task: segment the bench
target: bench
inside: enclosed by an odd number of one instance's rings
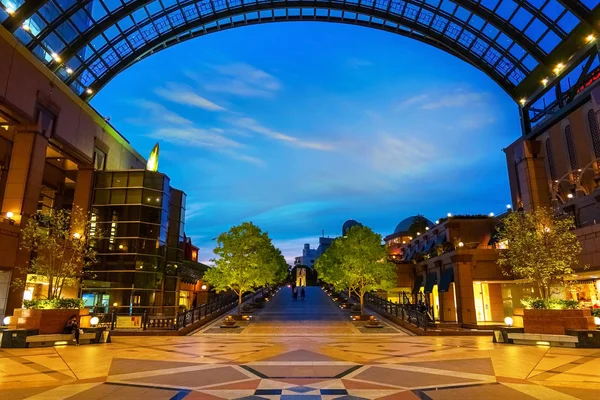
[[[510,332],[507,337],[515,344],[530,345],[547,345],[555,347],[575,347],[579,342],[578,336],[567,335],[545,334],[536,334],[524,333]]]
[[[75,343],[73,334],[46,334],[42,335],[27,336],[26,341],[29,347],[49,347],[59,345],[74,345]],[[93,343],[96,339],[96,333],[81,333],[80,336],[80,344],[88,344]]]

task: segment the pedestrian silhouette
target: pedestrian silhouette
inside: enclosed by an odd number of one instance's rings
[[[305,289],[303,286],[301,289],[300,295],[302,300],[306,299],[305,298]]]

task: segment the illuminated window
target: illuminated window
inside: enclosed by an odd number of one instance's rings
[[[567,125],[565,129],[565,137],[570,166],[572,171],[576,171],[578,168],[578,164],[577,157],[575,151],[575,147],[571,127],[570,125]]]
[[[600,130],[594,110],[590,110],[588,113],[588,120],[590,132],[591,137],[593,145],[594,153],[596,159],[600,158]]]
[[[94,148],[94,161],[93,159],[94,164],[94,168],[97,170],[103,170],[105,169],[106,161],[106,153],[101,150],[97,148]]]
[[[552,145],[550,138],[547,138],[545,142],[546,154],[546,156],[548,164],[548,168],[550,173],[550,177],[552,181],[556,180],[557,178],[557,174],[556,169],[553,152]]]

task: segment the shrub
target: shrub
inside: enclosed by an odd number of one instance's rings
[[[600,308],[594,308],[592,311],[592,316],[596,317],[600,317]]]
[[[23,307],[27,309],[79,309],[84,307],[84,303],[83,299],[75,298],[58,298],[56,299],[47,299],[25,300],[23,302]]]
[[[555,309],[559,310],[564,309],[577,309],[579,305],[578,300],[552,299],[534,298],[527,298],[520,301],[527,309]]]

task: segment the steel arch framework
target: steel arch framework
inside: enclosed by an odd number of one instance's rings
[[[595,22],[600,16],[599,0],[289,0],[0,0],[0,22],[79,95],[88,100],[120,72],[141,59],[182,41],[224,29],[269,22],[298,21],[328,21],[376,28],[409,37],[434,46],[460,58],[486,73],[516,100],[524,93],[538,87],[540,77],[551,76],[555,64],[578,51],[587,51],[582,35],[592,34],[597,27]]]

